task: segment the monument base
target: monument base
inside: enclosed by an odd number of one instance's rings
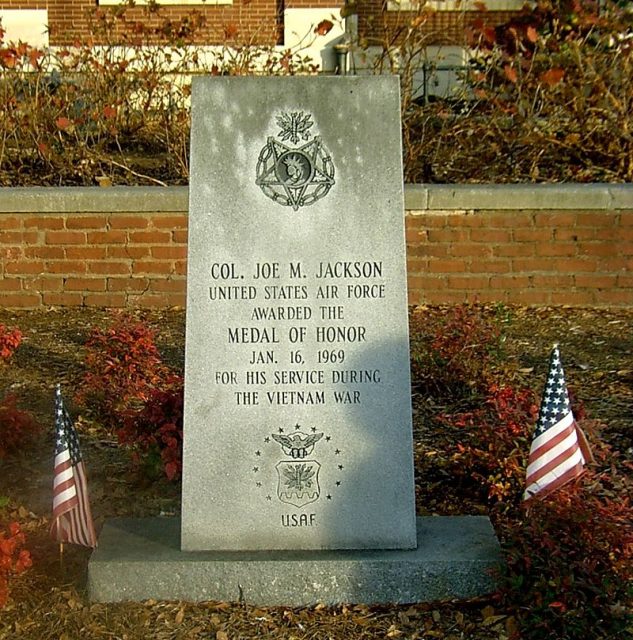
[[[453,517],[421,517],[417,519],[418,546],[416,550],[229,552],[184,552],[180,550],[180,520],[176,518],[113,519],[105,523],[99,539],[99,546],[90,559],[88,570],[88,585],[91,600],[99,602],[137,601],[148,599],[195,601],[219,600],[261,605],[305,606],[314,604],[359,603],[375,604],[427,602],[448,599],[462,599],[488,594],[496,588],[493,573],[501,562],[500,548],[489,519],[481,516],[457,516]]]

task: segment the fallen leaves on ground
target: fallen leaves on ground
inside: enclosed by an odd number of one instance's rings
[[[108,325],[112,314],[95,309],[62,309],[47,311],[0,311],[0,323],[20,327],[24,334],[23,343],[3,370],[0,393],[15,392],[45,426],[46,434],[35,448],[19,458],[1,462],[0,495],[10,499],[0,506],[3,516],[21,520],[35,564],[30,571],[12,581],[9,603],[0,613],[0,639],[13,640],[149,640],[236,640],[255,638],[294,640],[367,640],[383,639],[507,640],[517,636],[517,622],[512,612],[497,610],[492,600],[385,607],[350,605],[331,607],[320,604],[308,608],[256,607],[248,604],[161,602],[98,604],[88,602],[85,590],[88,550],[69,545],[60,559],[59,548],[48,536],[51,496],[53,441],[53,390],[57,382],[72,391],[83,375],[84,343],[92,327]],[[633,311],[601,309],[490,307],[488,311],[500,318],[506,337],[503,350],[520,382],[540,392],[545,379],[552,343],[560,343],[568,384],[585,405],[589,416],[604,425],[603,435],[623,457],[633,458]],[[138,484],[112,434],[105,433],[93,416],[79,416],[71,401],[71,411],[77,418],[84,455],[88,462],[94,515],[98,529],[105,518],[117,515],[140,516],[179,511],[179,487],[164,482],[146,488]],[[485,505],[458,503],[447,489],[448,479],[441,462],[446,453],[441,431],[431,427],[431,417],[445,409],[413,391],[417,500],[420,513],[486,513]],[[180,368],[184,362],[184,313],[183,309],[133,312],[156,329],[163,359]]]

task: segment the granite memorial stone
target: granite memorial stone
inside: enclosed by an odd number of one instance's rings
[[[193,87],[185,385],[183,485],[181,518],[117,518],[106,521],[88,566],[88,586],[92,600],[111,602],[152,598],[188,600],[238,600],[254,604],[300,606],[323,602],[398,603],[472,597],[494,590],[492,570],[500,564],[499,546],[488,517],[415,518],[398,82],[396,77],[347,77],[293,78],[197,78]]]
[[[360,549],[400,549],[416,547],[406,285],[398,78],[371,78],[209,78],[196,81],[193,92],[189,228],[182,531],[183,550]]]

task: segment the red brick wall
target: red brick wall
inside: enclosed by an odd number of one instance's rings
[[[393,37],[409,21],[418,17],[423,18],[423,22],[418,26],[425,38],[425,45],[462,45],[467,43],[467,32],[477,20],[482,20],[488,25],[495,26],[503,24],[518,12],[506,11],[441,11],[427,12],[420,14],[414,12],[398,11],[381,11],[386,0],[365,0],[359,4],[358,21],[359,36],[373,44],[382,43],[387,33]]]
[[[234,0],[232,5],[197,4],[193,5],[162,5],[157,15],[149,13],[143,6],[126,8],[127,19],[140,21],[147,25],[157,24],[164,19],[178,20],[195,12],[205,17],[206,25],[199,33],[198,42],[206,44],[223,44],[227,30],[238,43],[282,44],[283,24],[283,12],[285,8],[310,7],[342,7],[343,0]],[[78,40],[84,42],[90,34],[88,15],[96,11],[95,0],[0,0],[0,9],[48,9],[49,25],[49,40],[51,45],[71,45]],[[496,25],[505,22],[517,12],[437,11],[429,13],[422,29],[428,37],[428,44],[462,44],[465,39],[465,30],[477,19],[483,17],[488,24]],[[374,44],[383,40],[383,22],[392,29],[417,13],[382,11],[384,0],[364,0],[358,3],[359,31],[360,38],[369,38]],[[106,6],[100,8],[107,11],[111,8]]]
[[[47,0],[3,0],[0,4],[0,9],[47,9]]]
[[[106,214],[0,214],[0,304],[6,307],[74,306],[124,307],[128,306],[157,307],[184,305],[186,262],[186,213]]]
[[[410,302],[415,303],[448,303],[468,301],[513,303],[532,305],[633,306],[633,210],[621,211],[520,210],[515,211],[439,212],[425,211],[407,216],[407,235]]]
[[[428,207],[408,211],[406,221],[410,303],[498,302],[537,305],[633,306],[633,206],[582,209],[578,208],[525,209],[473,208],[434,210]],[[0,304],[9,307],[74,306],[147,307],[185,305],[186,264],[186,189],[181,188],[168,204],[171,210],[161,210],[161,201],[165,202],[165,189],[132,190],[137,213],[117,205],[117,189],[108,190],[66,189],[67,194],[51,203],[50,194],[57,190],[24,190],[0,189]],[[580,188],[566,200],[580,203],[589,201]],[[515,198],[507,190],[500,199],[511,205]],[[624,201],[633,203],[633,188],[625,192]],[[3,203],[3,192],[14,195]],[[116,213],[97,210],[101,209],[123,209]]]
[[[197,42],[204,44],[223,44],[226,40],[226,33],[230,34],[231,39],[238,44],[270,44],[281,42],[283,31],[283,0],[234,0],[232,5],[201,4],[182,6],[175,5],[161,6],[158,13],[149,13],[144,6],[126,8],[126,18],[131,21],[138,21],[149,27],[157,25],[167,19],[177,21],[195,12],[203,16],[206,22],[205,26],[198,31]],[[48,9],[49,33],[49,41],[52,46],[71,45],[78,41],[84,43],[90,34],[89,15],[95,15],[95,0],[0,0],[0,9]],[[108,12],[113,7],[105,6],[100,9]]]
[[[126,7],[125,17],[131,21],[139,21],[149,27],[155,26],[166,20],[178,21],[193,14],[200,14],[205,19],[205,26],[198,31],[196,41],[202,45],[225,44],[228,33],[229,39],[240,45],[249,44],[283,44],[283,9],[297,8],[341,7],[343,0],[233,0],[232,4],[218,5],[202,2],[192,5],[162,5],[157,13],[148,11],[145,6]],[[48,9],[49,43],[54,46],[71,45],[78,41],[84,43],[91,33],[89,16],[95,16],[98,9],[94,0],[0,0],[0,9]],[[107,12],[114,8],[106,5],[99,7],[101,11]]]

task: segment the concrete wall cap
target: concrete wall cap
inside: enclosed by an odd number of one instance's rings
[[[434,184],[432,185],[408,185],[405,189],[405,206],[407,210],[423,209],[430,210],[547,210],[600,210],[629,209],[633,208],[633,184],[516,184],[446,185]]]
[[[405,208],[410,211],[539,210],[608,210],[633,209],[633,184],[529,184],[467,185],[407,184],[405,188]],[[0,213],[85,213],[106,212],[117,213],[168,212],[179,213],[188,211],[188,186],[158,187],[122,187],[0,187]]]
[[[101,212],[124,213],[157,212],[186,212],[188,208],[188,186],[162,187],[136,187],[118,186],[116,187],[32,187],[0,188],[0,213],[90,213]]]

